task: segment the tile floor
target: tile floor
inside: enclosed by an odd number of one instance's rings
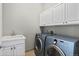
[[[35,50],[31,50],[29,51],[28,51],[24,54],[27,56],[35,56],[34,51]]]

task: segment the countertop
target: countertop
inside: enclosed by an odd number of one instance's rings
[[[0,43],[3,41],[14,40],[26,39],[27,38],[23,35],[16,35],[12,36],[4,36],[1,38],[0,39]]]

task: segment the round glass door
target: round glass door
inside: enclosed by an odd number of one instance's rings
[[[39,53],[42,49],[42,42],[40,38],[36,39],[36,47],[35,47],[38,52],[39,50]]]
[[[50,56],[65,56],[64,52],[58,47],[55,45],[50,45],[47,50],[47,55]]]

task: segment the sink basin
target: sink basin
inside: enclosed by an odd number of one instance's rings
[[[8,40],[14,40],[21,39],[25,39],[27,38],[23,35],[16,35],[12,36],[5,36],[1,38],[1,41]]]

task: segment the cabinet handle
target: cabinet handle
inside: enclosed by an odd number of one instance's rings
[[[67,22],[68,21],[64,22],[67,23]]]
[[[16,49],[15,46],[14,49]]]
[[[11,50],[13,49],[12,47]]]
[[[2,48],[0,45],[0,50]]]

